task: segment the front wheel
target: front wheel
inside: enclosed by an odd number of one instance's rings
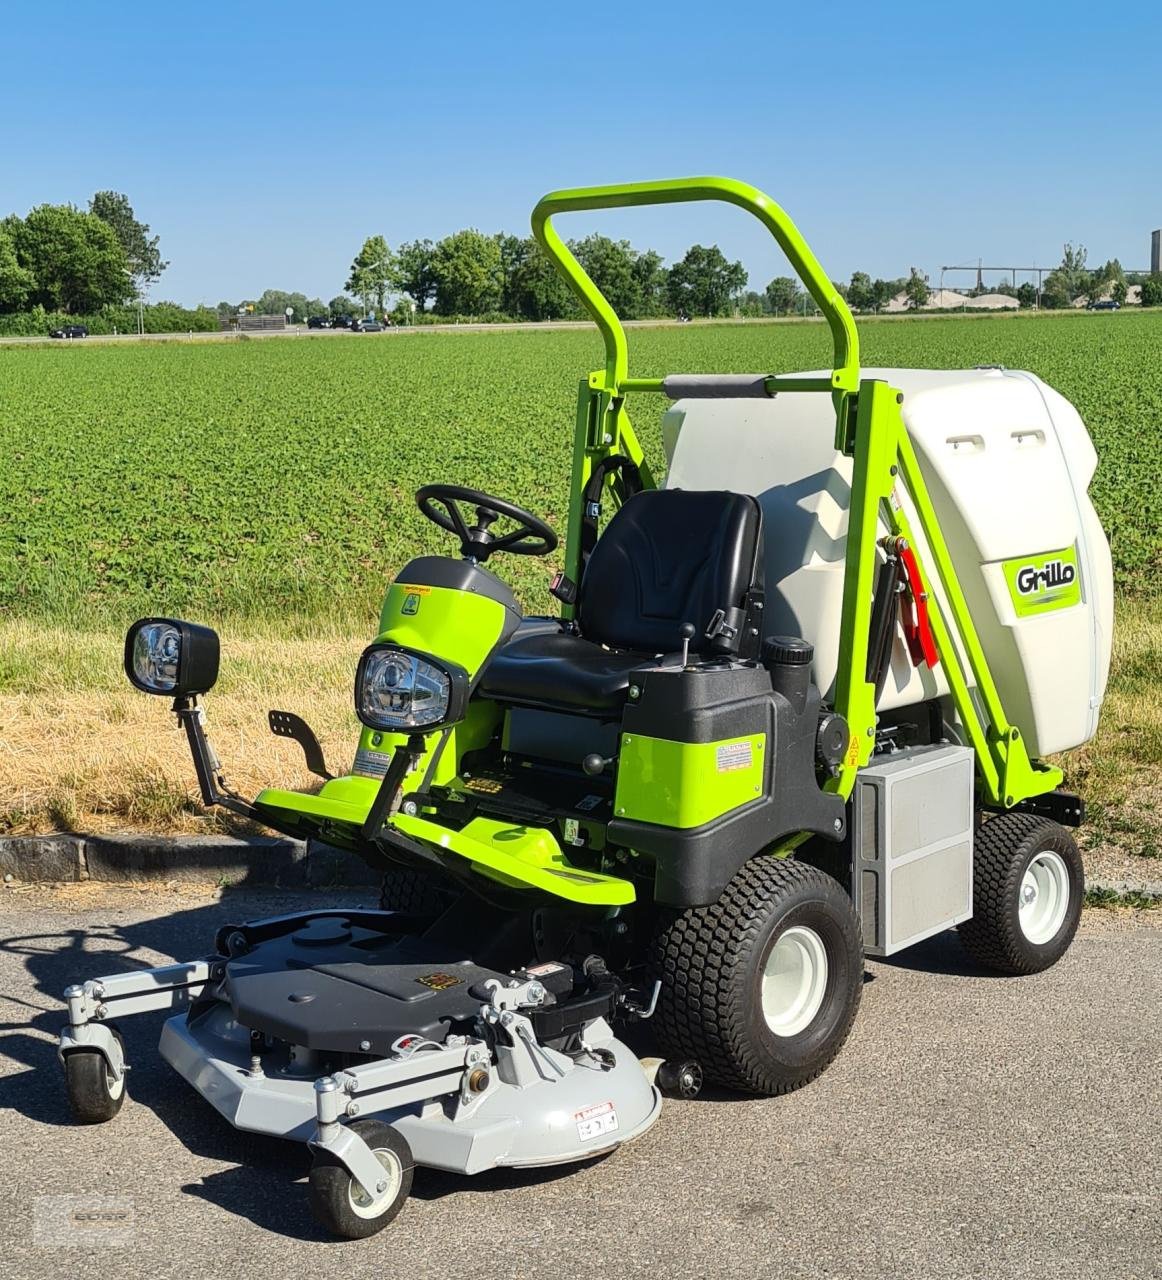
[[[78,1048],[68,1052],[64,1061],[67,1094],[74,1119],[81,1124],[104,1123],[114,1118],[119,1112],[125,1100],[126,1090],[125,1072],[124,1067],[119,1080],[114,1077],[103,1054],[95,1048]],[[124,1044],[119,1030],[109,1027],[122,1049],[122,1058],[124,1063]]]
[[[348,1239],[361,1239],[376,1234],[396,1217],[410,1193],[413,1176],[413,1158],[407,1142],[397,1130],[383,1122],[369,1119],[355,1122],[350,1127],[369,1147],[383,1169],[383,1176],[374,1195],[368,1193],[350,1174],[345,1167],[324,1152],[317,1152],[309,1177],[309,1196],[312,1213],[318,1222],[334,1235]]]
[[[1076,843],[1060,825],[1042,816],[1011,811],[985,822],[976,836],[974,855],[973,916],[957,928],[965,948],[977,962],[1007,975],[1026,975],[1043,971],[1059,960],[1070,945],[1079,924],[1084,895],[1084,868]]]
[[[815,1079],[834,1059],[850,1032],[862,995],[863,961],[859,923],[848,893],[833,879],[813,866],[762,855],[746,862],[714,905],[669,913],[659,921],[652,947],[653,974],[662,984],[655,1025],[669,1057],[697,1059],[710,1081],[740,1091],[771,1095],[789,1092]]]

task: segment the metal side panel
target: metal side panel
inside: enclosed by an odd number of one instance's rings
[[[874,759],[858,776],[852,804],[853,900],[861,920],[865,953],[885,957],[972,917],[974,756],[972,750],[955,744],[913,749]]]

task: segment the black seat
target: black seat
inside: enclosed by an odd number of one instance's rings
[[[745,609],[748,595],[761,577],[761,512],[754,497],[723,491],[650,490],[635,495],[613,516],[584,567],[578,598],[577,619],[581,634],[527,624],[493,657],[481,680],[481,694],[497,700],[602,713],[615,710],[623,703],[633,672],[655,664],[659,655],[680,651],[682,623],[692,623],[696,632],[689,648],[693,654],[730,652],[732,642],[704,635],[713,617]]]

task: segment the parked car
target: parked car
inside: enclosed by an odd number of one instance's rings
[[[377,320],[367,319],[363,319],[353,323],[351,327],[353,332],[380,332],[384,331],[385,326]]]
[[[306,326],[310,329],[328,329],[333,327],[332,321],[328,316],[316,315],[308,318]]]
[[[89,336],[89,331],[85,325],[75,324],[52,330],[49,337],[56,339],[67,339],[84,338]]]
[[[1107,299],[1088,303],[1087,310],[1102,311],[1115,311],[1120,309],[1120,304],[1116,301]]]

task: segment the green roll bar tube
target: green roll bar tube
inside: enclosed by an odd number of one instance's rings
[[[595,463],[613,454],[623,453],[639,466],[645,486],[655,484],[623,405],[632,392],[665,393],[663,378],[630,378],[626,334],[615,311],[551,224],[560,213],[712,200],[734,204],[755,216],[772,234],[830,327],[834,363],[830,379],[783,375],[763,376],[760,393],[771,397],[782,391],[831,393],[836,415],[836,448],[854,459],[835,702],[851,729],[849,750],[827,789],[848,798],[875,745],[875,687],[865,679],[880,519],[894,535],[910,536],[908,521],[896,497],[897,483],[907,491],[936,568],[935,577],[920,565],[925,587],[938,581],[947,607],[930,590],[928,603],[934,638],[957,713],[975,753],[982,797],[989,804],[1003,809],[1054,789],[1063,781],[1060,770],[1029,759],[1020,731],[1007,720],[900,412],[902,394],[882,380],[860,379],[858,334],[850,311],[789,216],[775,201],[753,186],[721,177],[692,178],[564,190],[543,197],[532,214],[532,232],[601,331],[605,347],[605,366],[580,383],[572,471],[565,572],[579,581],[583,495]],[[619,495],[614,475],[605,480],[615,503]],[[788,853],[800,839],[792,839],[775,852]]]

